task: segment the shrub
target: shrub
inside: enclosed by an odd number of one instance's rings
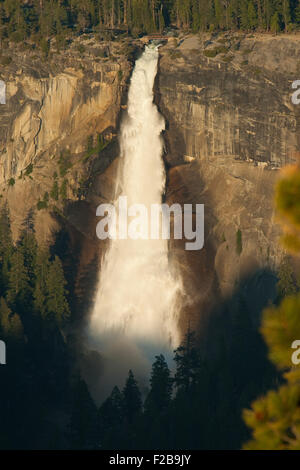
[[[45,209],[48,207],[49,198],[49,194],[47,191],[44,193],[43,200],[39,200],[37,204],[37,208],[38,210]]]
[[[94,52],[95,56],[101,58],[107,58],[108,56],[107,51],[103,49],[96,49]]]
[[[230,49],[224,46],[220,46],[216,48],[218,54],[222,53],[226,54],[229,50]]]
[[[48,40],[44,38],[41,41],[40,46],[43,53],[45,57],[47,57],[49,53],[50,49],[50,40]]]
[[[1,58],[1,65],[5,66],[10,64],[12,62],[12,58],[9,56],[5,56]]]
[[[47,207],[47,202],[43,201],[44,200],[39,200],[37,204],[37,209],[39,210],[46,209]]]
[[[10,178],[8,183],[10,187],[11,186],[14,186],[15,184],[15,179],[14,178]]]
[[[24,174],[25,176],[29,176],[32,173],[33,169],[33,165],[31,162],[26,168]]]
[[[171,50],[169,52],[171,58],[174,59],[178,59],[182,57],[182,55],[180,51],[176,50],[177,51]]]
[[[254,75],[259,76],[261,73],[262,72],[261,69],[257,68],[256,67],[253,71]]]
[[[24,40],[24,33],[23,33],[20,31],[14,31],[10,36],[11,41],[16,42],[20,42]]]
[[[231,62],[233,60],[234,56],[232,55],[227,55],[223,57],[223,61],[227,63]]]
[[[59,169],[60,175],[61,177],[65,176],[67,172],[72,166],[72,164],[70,160],[71,156],[69,151],[67,150],[65,150],[61,152],[59,162]]]
[[[210,50],[205,50],[204,53],[205,56],[211,58],[212,58],[216,57],[217,53],[215,49],[208,49]]]
[[[253,51],[250,49],[244,49],[242,52],[243,55],[247,55],[251,53]]]
[[[64,179],[61,186],[60,191],[60,195],[63,200],[65,200],[67,197],[67,181],[68,180]]]
[[[82,161],[85,162],[89,159],[92,155],[97,154],[99,155],[104,148],[108,145],[110,141],[106,140],[102,134],[98,134],[97,139],[97,143],[96,147],[94,147],[93,142],[94,141],[93,136],[89,136],[87,143],[87,152]]]
[[[213,58],[217,56],[217,55],[222,53],[225,54],[227,53],[229,49],[224,46],[219,46],[212,49],[208,49],[204,51],[204,55],[207,57]]]
[[[240,229],[238,229],[238,231],[236,233],[236,250],[238,255],[240,255],[242,252],[243,247],[242,246],[242,233]]]
[[[67,46],[67,41],[63,34],[61,34],[56,36],[56,44],[57,52],[59,52],[61,50],[65,50]]]
[[[50,192],[50,197],[55,200],[58,201],[59,195],[59,189],[57,180],[55,180],[55,181]]]
[[[93,135],[89,135],[91,136],[88,136],[87,143],[87,152],[90,152],[93,148],[93,142],[94,140]]]
[[[81,54],[83,54],[85,52],[85,48],[83,44],[79,44],[77,47],[78,52]]]

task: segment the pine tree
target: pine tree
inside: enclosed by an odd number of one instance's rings
[[[64,200],[67,198],[67,181],[65,178],[62,183],[60,188],[59,193],[63,201]]]
[[[258,22],[258,26],[261,30],[262,29],[264,25],[263,16],[263,12],[262,7],[263,3],[262,0],[256,0],[257,10]]]
[[[35,273],[34,273],[36,261],[37,251],[37,242],[35,236],[33,225],[33,222],[30,215],[29,217],[25,222],[25,227],[22,231],[20,239],[18,243],[18,248],[22,252],[24,261],[24,267],[26,271],[26,276],[31,289],[33,289],[35,281]]]
[[[201,372],[202,367],[202,363],[196,343],[195,333],[188,330],[185,336],[183,343],[174,351],[175,353],[174,361],[176,362],[176,371],[175,375],[174,380],[175,385],[179,390],[182,389],[186,392],[188,392],[197,385]]]
[[[220,28],[222,29],[224,25],[224,12],[222,7],[221,0],[214,0],[215,11],[215,15],[216,25]]]
[[[49,252],[46,248],[39,248],[37,252],[35,267],[35,285],[33,294],[34,300],[34,311],[44,319],[47,318],[48,311],[47,308],[48,284],[50,263],[49,258],[50,257]]]
[[[101,406],[99,412],[105,429],[112,429],[116,426],[118,426],[122,423],[124,415],[124,401],[122,393],[116,385],[113,389],[111,394],[105,402]]]
[[[289,25],[291,21],[291,15],[290,0],[282,0],[281,3],[281,12],[285,28],[285,32],[289,31],[288,30]]]
[[[13,305],[17,311],[23,311],[28,305],[28,300],[30,300],[30,295],[31,291],[27,276],[26,269],[24,265],[24,255],[22,250],[18,247],[17,247],[11,257],[8,286],[7,299],[10,305]]]
[[[248,3],[248,25],[250,29],[255,29],[257,26],[257,14],[252,0],[250,0]]]
[[[280,30],[280,24],[279,15],[277,11],[276,11],[273,16],[272,15],[270,27],[272,32],[277,34]]]
[[[200,28],[200,19],[199,4],[199,0],[193,0],[192,3],[192,28],[193,32],[197,32]]]
[[[274,9],[272,4],[272,0],[264,0],[263,5],[263,13],[264,23],[266,27],[267,31],[269,31],[271,26],[271,19],[274,12]]]
[[[71,449],[93,449],[97,448],[98,437],[96,433],[96,425],[97,409],[91,397],[85,382],[82,379],[78,378],[75,383],[73,390],[73,394],[71,415],[69,432],[70,446]]]
[[[248,5],[246,0],[242,0],[240,6],[240,21],[241,29],[246,30],[249,28],[248,13]]]
[[[117,448],[120,446],[122,438],[122,427],[124,419],[124,401],[123,396],[118,387],[115,386],[111,394],[104,402],[99,409],[98,415],[99,427],[99,440],[101,449],[112,449]]]
[[[22,340],[24,336],[23,329],[23,325],[20,316],[16,313],[14,313],[10,318],[10,329],[9,333],[10,337],[14,339],[15,340]]]
[[[296,22],[299,27],[300,23],[300,1],[298,0],[297,6],[296,6],[294,15],[295,19]]]
[[[161,3],[161,7],[158,13],[158,18],[157,22],[158,24],[158,28],[159,32],[162,32],[164,30],[165,26],[165,21],[163,13],[163,6]]]
[[[172,381],[170,375],[170,371],[163,355],[158,355],[160,356],[156,356],[156,361],[153,363],[150,381],[151,388],[146,400],[145,404],[145,408],[146,412],[151,413],[163,412],[170,405],[172,393]]]
[[[8,287],[9,271],[10,263],[10,259],[13,250],[13,246],[11,230],[9,214],[7,204],[2,209],[0,213],[0,288],[3,295]]]
[[[23,338],[23,328],[21,320],[18,314],[12,314],[11,310],[8,306],[5,299],[2,296],[0,299],[0,330],[4,336],[5,339],[10,339],[19,340]]]
[[[48,275],[46,283],[47,295],[46,306],[48,318],[56,319],[55,320],[59,326],[63,325],[70,315],[70,311],[68,303],[66,296],[67,292],[65,288],[66,284],[66,281],[64,276],[62,264],[57,255],[51,263],[49,268]]]
[[[124,408],[124,412],[125,418],[129,424],[133,423],[133,422],[140,414],[142,410],[142,403],[141,394],[137,383],[135,379],[132,371],[130,370],[123,392]]]
[[[87,0],[83,3],[79,0],[33,0],[21,4],[14,0],[1,0],[0,5],[0,40],[8,36],[11,41],[24,41],[30,36],[39,38],[39,44],[42,48],[46,57],[49,51],[49,40],[56,35],[56,43],[58,50],[63,45],[68,32],[76,31],[80,33],[86,30],[112,29],[123,27],[129,34],[138,35],[142,33],[150,33],[157,30],[162,31],[165,25],[176,23],[178,28],[190,29],[194,31],[210,29],[228,29],[233,28],[251,29],[255,27],[270,29],[272,18],[277,11],[279,23],[283,22],[286,32],[294,21],[299,24],[299,11],[295,1],[283,0],[176,0]],[[272,24],[276,31],[275,22],[276,16]]]
[[[6,336],[8,336],[10,328],[10,322],[11,310],[8,306],[6,302],[5,298],[1,297],[0,300],[0,324],[1,332]]]
[[[55,180],[53,184],[52,188],[50,192],[50,197],[56,201],[58,201],[59,197],[59,189],[57,180]]]

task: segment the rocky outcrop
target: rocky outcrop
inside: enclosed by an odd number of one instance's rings
[[[159,73],[156,87],[157,93],[156,100],[167,121],[166,141],[167,145],[166,163],[168,168],[167,202],[205,203],[205,249],[198,253],[188,253],[174,243],[172,252],[186,274],[186,286],[190,298],[197,299],[195,310],[188,307],[189,312],[210,310],[213,304],[231,295],[242,280],[265,270],[275,272],[283,255],[279,242],[280,229],[276,222],[273,205],[274,186],[281,167],[293,161],[299,146],[299,110],[291,101],[291,83],[298,78],[296,58],[300,51],[300,39],[295,36],[287,38],[270,36],[225,34],[217,36],[188,37],[184,40],[171,42],[162,48]],[[268,300],[274,298],[275,290],[270,283],[257,294],[247,295],[248,310],[257,310]]]
[[[251,277],[250,289],[246,297],[247,307],[254,315],[274,294],[275,272],[284,254],[279,244],[280,229],[276,222],[273,204],[274,185],[281,167],[293,161],[299,148],[299,108],[291,103],[291,85],[300,73],[295,57],[299,56],[300,42],[297,36],[244,35],[227,33],[222,35],[187,36],[180,39],[172,39],[162,47],[156,86],[156,101],[167,122],[165,135],[167,179],[166,202],[205,203],[205,248],[198,252],[186,252],[182,243],[171,242],[171,254],[180,266],[186,288],[185,313],[182,317],[182,326],[186,328],[186,321],[204,321],[203,315],[230,296],[244,279]],[[74,265],[68,267],[79,294],[85,296],[82,279],[91,285],[96,278],[99,244],[95,232],[95,208],[101,202],[110,200],[117,167],[118,146],[117,135],[122,108],[126,108],[127,83],[131,73],[133,48],[127,41],[99,45],[93,36],[76,39],[62,54],[52,53],[46,61],[40,53],[11,48],[12,62],[1,70],[1,78],[7,83],[7,105],[0,105],[0,193],[9,204],[15,238],[28,212],[34,211],[37,235],[40,242],[55,241],[59,230],[62,256],[76,258]],[[266,269],[270,274],[266,282]]]
[[[1,77],[6,83],[6,104],[0,106],[0,190],[4,198],[8,200],[11,212],[12,225],[16,238],[23,220],[31,209],[36,213],[36,228],[40,241],[49,241],[58,228],[56,217],[51,217],[50,213],[55,209],[69,218],[65,210],[66,202],[77,201],[90,185],[90,172],[102,149],[113,148],[112,152],[116,157],[116,149],[114,143],[122,103],[126,98],[126,85],[132,66],[128,53],[128,48],[125,43],[126,54],[116,47],[107,52],[108,46],[102,45],[99,54],[99,45],[95,38],[89,37],[75,40],[67,50],[59,54],[53,53],[46,59],[39,53],[30,51],[22,52],[14,45],[11,50],[12,63],[1,70]],[[58,196],[51,197],[54,184],[57,184]],[[106,158],[101,152],[102,161]]]

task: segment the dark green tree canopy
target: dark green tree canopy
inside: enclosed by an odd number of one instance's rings
[[[151,388],[145,403],[145,410],[152,413],[164,411],[169,405],[171,401],[172,393],[172,380],[170,376],[170,371],[163,355],[160,355],[155,358],[156,359],[152,366],[152,370],[150,380],[150,384]]]
[[[130,369],[128,376],[125,386],[123,390],[123,397],[124,403],[125,417],[130,424],[134,419],[141,413],[142,407],[142,402],[141,393],[138,386],[137,382],[132,371]]]

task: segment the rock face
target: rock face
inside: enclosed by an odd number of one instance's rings
[[[190,37],[176,45],[171,43],[161,49],[160,69],[156,86],[157,93],[156,100],[167,121],[167,130],[165,136],[167,144],[166,162],[168,169],[167,202],[205,203],[205,248],[200,252],[188,253],[174,242],[173,252],[176,259],[186,273],[186,287],[192,299],[197,300],[195,310],[187,308],[190,313],[202,311],[211,309],[214,302],[232,295],[238,284],[248,277],[257,276],[259,286],[262,271],[275,271],[283,255],[279,243],[280,230],[276,222],[273,206],[274,185],[281,167],[293,161],[299,146],[299,110],[291,101],[292,90],[291,83],[297,79],[297,60],[300,50],[300,41],[298,37],[283,38],[260,36],[248,37],[228,35],[217,38],[205,37],[201,39]],[[265,283],[265,288],[246,296],[249,310],[254,312],[275,295],[274,281]]]
[[[84,300],[91,300],[93,285],[97,279],[98,263],[101,256],[101,247],[96,236],[96,206],[110,197],[114,175],[112,163],[119,153],[117,136],[120,116],[127,98],[127,85],[135,58],[141,46],[122,41],[115,43],[99,43],[93,35],[86,35],[74,40],[66,50],[59,53],[52,50],[47,60],[36,48],[32,51],[13,44],[6,53],[11,57],[11,63],[1,69],[1,79],[6,83],[6,105],[0,105],[0,198],[9,205],[13,235],[16,241],[27,217],[33,217],[37,239],[40,244],[56,244],[56,250],[63,261],[69,289],[73,302],[72,309],[81,321],[83,311],[87,312],[89,306]]]
[[[198,252],[186,252],[182,243],[171,242],[171,252],[182,272],[187,293],[185,313],[182,317],[182,327],[186,328],[187,321],[204,322],[204,314],[233,294],[238,284],[249,278],[246,299],[248,309],[255,315],[267,300],[274,297],[274,272],[284,255],[278,243],[280,231],[275,219],[273,204],[274,185],[281,167],[293,161],[299,148],[299,108],[291,103],[292,82],[299,78],[300,72],[296,58],[300,51],[299,37],[245,36],[228,34],[220,36],[189,36],[180,41],[172,40],[162,47],[156,86],[156,101],[167,122],[165,136],[167,177],[166,202],[205,204],[205,248]],[[97,269],[95,258],[99,252],[99,243],[95,234],[95,208],[101,201],[110,201],[119,150],[116,138],[121,111],[126,102],[127,83],[132,69],[132,61],[128,59],[128,42],[107,45],[100,50],[94,38],[79,39],[65,52],[45,60],[39,55],[13,49],[12,63],[1,70],[1,78],[7,84],[7,105],[0,105],[0,189],[2,200],[9,203],[15,238],[29,211],[34,211],[37,236],[41,243],[55,240],[59,231],[64,232],[60,239],[62,253],[75,259],[75,265],[69,267],[79,296],[84,296],[81,279],[95,280]],[[79,42],[85,51],[80,52]]]
[[[88,186],[90,171],[99,155],[99,147],[97,136],[102,136],[102,147],[108,147],[116,134],[122,101],[126,93],[126,84],[132,65],[125,54],[119,53],[117,58],[112,52],[109,58],[100,58],[95,40],[89,39],[79,41],[85,53],[78,53],[75,41],[71,48],[59,55],[55,55],[47,60],[30,52],[22,53],[13,47],[14,53],[11,64],[1,71],[1,78],[5,81],[7,92],[6,100],[7,104],[0,107],[0,156],[1,160],[0,177],[0,190],[9,203],[14,232],[16,237],[21,224],[29,210],[33,209],[37,213],[36,226],[40,240],[48,241],[56,224],[55,219],[49,216],[49,211],[36,211],[38,201],[50,195],[48,207],[53,209],[53,204],[62,211],[67,201],[78,200],[82,192],[82,185]],[[59,192],[64,180],[63,197],[51,198],[51,191],[56,179]]]

